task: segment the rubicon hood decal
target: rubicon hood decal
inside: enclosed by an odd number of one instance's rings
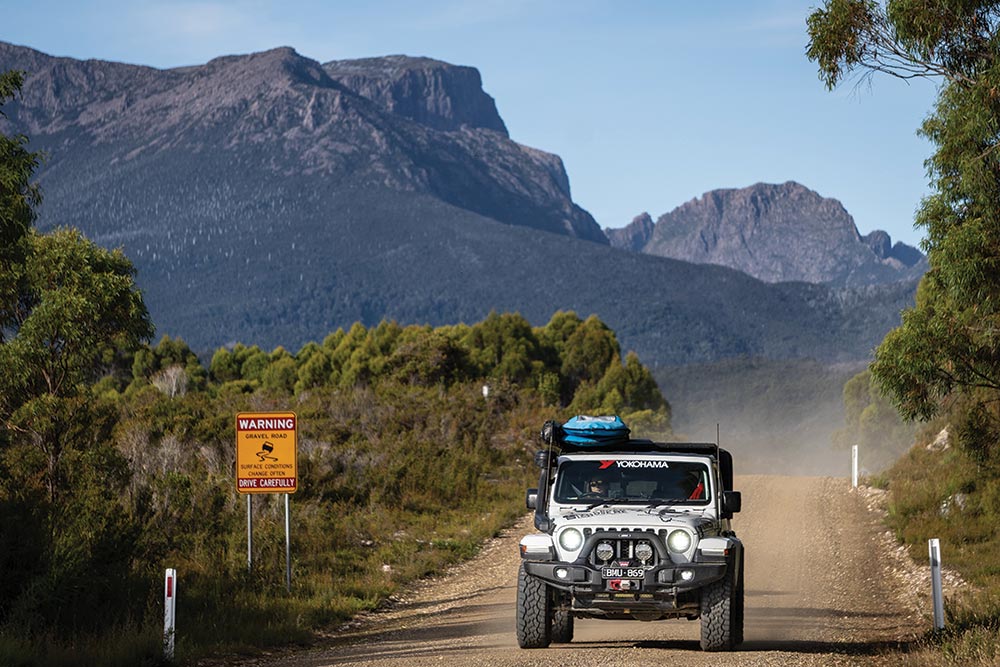
[[[599,509],[586,512],[565,514],[562,518],[567,521],[581,519],[595,518],[600,516],[615,515],[634,513],[634,510],[619,508],[610,508],[608,509]]]
[[[586,511],[574,511],[570,509],[564,514],[554,517],[557,527],[573,525],[577,527],[598,526],[602,527],[613,526],[628,526],[634,528],[650,528],[654,529],[675,527],[685,527],[693,530],[700,531],[699,527],[711,523],[712,519],[696,514],[652,511],[642,508],[614,507],[604,507]]]

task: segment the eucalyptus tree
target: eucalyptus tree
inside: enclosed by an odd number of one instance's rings
[[[16,303],[17,292],[23,276],[23,266],[27,250],[27,235],[35,218],[35,208],[40,202],[40,192],[36,184],[32,183],[32,176],[40,161],[41,154],[27,150],[28,139],[22,135],[8,136],[0,132],[0,343],[4,341],[12,315],[12,304]],[[15,98],[23,82],[23,72],[12,70],[0,73],[0,107]],[[6,116],[0,108],[0,119]]]
[[[86,407],[86,387],[101,376],[117,353],[132,351],[152,334],[152,323],[135,283],[133,266],[120,250],[106,250],[85,239],[77,230],[63,229],[42,235],[32,228],[41,194],[32,180],[41,156],[28,150],[26,137],[0,135],[0,290],[0,419],[5,435],[2,447],[26,446],[44,454],[44,481],[50,501],[55,500],[59,483],[59,460],[70,439],[75,437]],[[0,73],[0,102],[9,101],[19,90],[24,78],[21,72]]]
[[[906,418],[929,419],[947,400],[961,400],[968,424],[960,429],[968,446],[984,447],[1000,432],[1000,144],[1000,3],[977,0],[891,0],[883,4],[866,0],[829,0],[808,18],[810,41],[806,55],[818,64],[820,77],[830,89],[849,79],[863,82],[878,72],[904,79],[923,77],[938,81],[937,100],[919,131],[934,144],[934,153],[926,162],[933,192],[922,201],[914,226],[923,229],[930,268],[919,287],[915,306],[903,312],[901,326],[890,332],[878,348],[872,370],[875,378]]]

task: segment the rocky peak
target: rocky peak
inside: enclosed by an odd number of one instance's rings
[[[918,249],[901,242],[892,243],[891,236],[883,230],[876,230],[863,237],[864,242],[870,247],[877,257],[883,260],[895,260],[905,267],[913,267],[923,260],[924,256]]]
[[[604,232],[612,246],[619,248],[636,252],[641,252],[651,236],[655,226],[651,216],[648,212],[644,212],[632,219],[630,224],[622,228],[605,228]]]
[[[310,98],[304,91],[321,91],[334,98],[344,89],[328,77],[319,62],[303,57],[287,46],[253,54],[219,57],[203,65],[161,70],[149,67],[95,60],[80,61],[68,58],[55,58],[30,49],[0,43],[0,64],[26,70],[28,74],[22,94],[13,109],[18,121],[34,136],[71,130],[94,141],[119,143],[122,128],[128,128],[129,137],[161,144],[165,135],[181,130],[212,125],[231,127],[252,115],[268,116],[265,125],[289,110],[277,102],[282,97]]]
[[[915,267],[922,264],[926,264],[926,258],[921,251],[914,247],[900,242],[896,242],[889,253],[889,257],[898,261],[903,265],[907,267]]]
[[[877,257],[881,259],[885,259],[889,257],[892,249],[892,244],[890,235],[886,232],[882,230],[876,230],[863,237],[864,242],[870,247]]]
[[[394,55],[385,57],[327,62],[322,66],[330,77],[352,91],[372,101],[395,114],[405,117],[437,130],[457,130],[464,126],[494,130],[507,136],[507,129],[497,111],[494,99],[483,91],[480,73],[473,67],[453,65],[432,59]]]
[[[279,47],[265,51],[242,55],[232,55],[215,58],[202,66],[183,68],[174,71],[183,72],[196,72],[203,78],[227,77],[231,81],[241,80],[272,85],[287,85],[302,83],[311,85],[324,84],[329,85],[331,80],[318,62],[300,55],[292,47]]]
[[[768,282],[798,281],[852,285],[888,282],[910,278],[922,256],[903,244],[898,253],[907,260],[897,258],[888,234],[878,231],[862,237],[858,232],[853,219],[837,199],[826,198],[798,183],[790,181],[782,184],[759,183],[746,188],[714,190],[688,202],[659,218],[641,252],[699,263],[717,264],[737,269]]]

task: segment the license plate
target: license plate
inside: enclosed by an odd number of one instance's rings
[[[620,579],[624,578],[631,579],[640,579],[644,578],[645,574],[644,568],[624,568],[604,567],[601,572],[604,579]]]

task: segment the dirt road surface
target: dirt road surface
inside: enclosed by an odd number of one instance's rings
[[[451,666],[505,667],[551,665],[616,667],[650,665],[895,665],[894,648],[925,630],[926,622],[913,606],[912,597],[902,590],[876,516],[846,480],[814,477],[738,476],[736,487],[743,492],[743,510],[733,524],[746,546],[746,641],[737,652],[708,654],[699,651],[699,623],[682,620],[651,622],[577,620],[574,642],[539,650],[519,650],[514,631],[518,539],[532,530],[529,519],[488,544],[478,558],[433,581],[422,582],[404,601],[391,610],[370,614],[330,637],[321,647],[282,656],[270,655],[243,664],[276,667],[312,667],[366,665],[382,667]]]

